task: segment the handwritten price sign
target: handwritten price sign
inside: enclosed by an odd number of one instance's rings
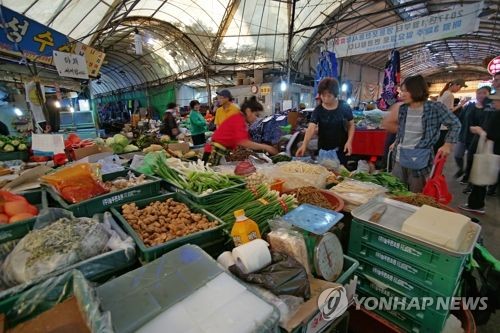
[[[54,51],[53,56],[54,63],[57,69],[60,76],[69,77],[80,79],[89,79],[86,60],[84,56],[68,53],[64,52]]]

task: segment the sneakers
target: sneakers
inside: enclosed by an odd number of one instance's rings
[[[485,215],[485,211],[484,207],[482,208],[477,209],[471,208],[467,205],[469,204],[464,204],[459,206],[458,207],[458,208],[466,211],[474,213],[483,215],[484,213]]]

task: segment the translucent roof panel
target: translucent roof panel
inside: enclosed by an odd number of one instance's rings
[[[306,1],[298,1],[296,4],[296,9],[294,27],[294,31],[298,31],[305,28],[320,24],[326,20],[330,14],[336,10],[341,3],[341,1],[321,0],[308,0]],[[311,29],[297,34],[295,34],[292,44],[292,55],[298,52],[308,41],[315,31],[315,29]]]
[[[208,55],[212,42],[218,32],[225,12],[230,0],[171,0],[167,1],[161,0],[141,0],[128,15],[130,17],[150,17],[162,21],[167,22],[184,33]]]
[[[286,54],[288,27],[288,5],[282,2],[267,0],[242,0],[236,10],[225,35],[217,52],[216,59],[222,62],[261,62],[272,61],[277,59],[282,60],[286,58]]]

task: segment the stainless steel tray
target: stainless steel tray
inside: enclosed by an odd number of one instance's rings
[[[457,251],[408,235],[402,232],[402,227],[405,220],[415,213],[418,207],[380,196],[377,196],[365,204],[356,208],[351,211],[352,216],[358,220],[365,222],[375,227],[391,231],[400,237],[426,246],[453,256],[462,256],[470,254],[472,252],[477,241],[481,230],[481,226],[471,221],[469,222],[470,230],[467,235],[466,239],[462,244],[461,248]],[[386,205],[387,209],[378,222],[370,221],[370,217],[380,209],[381,205]]]

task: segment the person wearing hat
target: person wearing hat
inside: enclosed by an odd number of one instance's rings
[[[459,78],[449,82],[444,86],[439,95],[437,101],[443,103],[451,112],[455,113],[462,109],[463,105],[468,101],[465,99],[460,99],[459,103],[455,107],[454,102],[454,94],[461,90],[462,87],[466,88],[468,87],[465,83],[464,79]],[[448,131],[447,127],[443,125],[441,127],[439,140],[434,147],[434,153],[437,153],[437,150],[444,144],[446,135]]]
[[[220,107],[216,110],[214,123],[218,127],[227,119],[232,116],[240,113],[238,106],[232,102],[233,98],[231,92],[227,88],[216,93],[217,97],[218,103]]]
[[[481,126],[471,126],[469,129],[471,133],[475,134],[478,139],[481,136],[486,136],[487,140],[492,140],[494,144],[493,153],[496,155],[500,155],[500,131],[498,130],[500,127],[500,93],[498,90],[497,93],[488,97],[492,102],[493,111],[489,112],[485,112],[485,120]],[[473,183],[471,192],[469,196],[467,204],[459,206],[460,209],[479,214],[485,214],[485,199],[487,192],[487,187],[475,185]]]

